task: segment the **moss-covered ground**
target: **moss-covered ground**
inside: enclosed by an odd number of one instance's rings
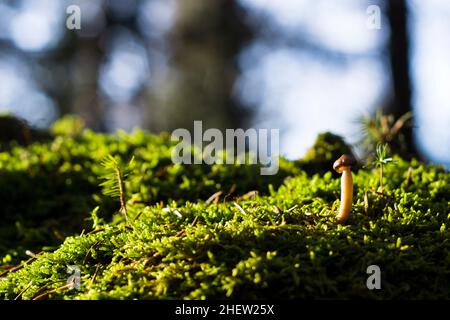
[[[385,299],[450,298],[450,174],[440,167],[395,158],[396,163],[385,167],[383,176],[384,194],[376,193],[379,177],[376,170],[360,167],[354,170],[354,200],[350,218],[344,226],[336,224],[335,216],[339,206],[340,192],[339,175],[331,171],[332,163],[347,146],[326,139],[305,159],[297,161],[280,160],[279,174],[272,176],[261,176],[257,165],[181,165],[171,163],[172,144],[168,135],[155,135],[141,131],[106,135],[79,128],[67,119],[53,128],[52,138],[22,146],[9,144],[0,154],[0,299],[238,299],[358,298]],[[125,161],[134,156],[135,164],[132,174],[125,181],[128,213],[132,222],[126,227],[124,217],[117,213],[120,206],[117,200],[104,196],[100,187],[101,160],[109,153]],[[381,290],[368,290],[366,268],[377,264],[381,270]],[[67,266],[79,266],[81,273],[80,290],[67,288]]]

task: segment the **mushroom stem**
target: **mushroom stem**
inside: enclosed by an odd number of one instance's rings
[[[341,181],[341,200],[340,205],[339,212],[337,216],[337,222],[341,224],[345,222],[349,217],[352,205],[353,191],[353,181],[351,172],[350,167],[343,167]]]
[[[339,212],[337,218],[337,222],[341,224],[345,222],[349,217],[352,205],[353,191],[353,183],[352,174],[350,170],[351,166],[356,165],[356,160],[353,156],[349,155],[343,155],[333,163],[333,169],[337,172],[342,174],[341,179],[341,199]]]

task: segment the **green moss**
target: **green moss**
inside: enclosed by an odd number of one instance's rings
[[[0,227],[0,257],[10,253],[15,259],[10,263],[18,263],[17,259],[24,258],[25,250],[39,251],[42,246],[55,246],[60,244],[65,237],[78,233],[89,226],[87,219],[95,206],[100,206],[100,218],[110,219],[118,202],[102,195],[99,185],[102,171],[101,160],[109,153],[127,160],[134,156],[136,164],[133,175],[127,181],[128,198],[134,203],[153,204],[175,200],[179,202],[205,200],[218,191],[222,192],[221,201],[226,197],[232,199],[254,189],[266,194],[270,185],[279,186],[288,175],[295,175],[297,169],[293,164],[285,160],[281,160],[279,173],[275,176],[259,176],[259,166],[225,165],[178,165],[172,163],[171,154],[173,144],[167,134],[153,135],[140,130],[129,134],[121,131],[113,135],[98,134],[90,130],[81,130],[78,118],[68,117],[57,122],[52,130],[56,135],[53,140],[33,143],[26,147],[9,144],[8,151],[0,152],[0,203],[2,203],[2,223]]]
[[[10,266],[22,256],[6,255],[13,249],[19,252],[30,244],[51,244],[58,247],[38,255],[36,260],[13,272],[7,273],[0,281],[0,299],[24,298],[79,299],[212,299],[233,298],[248,299],[271,298],[281,299],[302,298],[450,298],[450,272],[447,267],[450,262],[450,174],[440,167],[395,158],[397,164],[386,167],[384,174],[384,196],[373,192],[378,182],[377,172],[364,169],[354,171],[354,203],[350,218],[345,226],[334,223],[340,195],[340,180],[329,171],[318,174],[304,171],[301,163],[281,160],[280,171],[277,176],[260,176],[258,166],[233,166],[173,165],[170,159],[171,144],[167,135],[155,136],[142,131],[105,135],[83,130],[79,135],[57,135],[53,141],[12,148],[11,153],[0,153],[0,200],[5,210],[6,229],[17,230],[17,220],[25,230],[20,238],[11,232],[8,239],[3,232],[6,243],[0,263]],[[120,205],[116,201],[102,196],[99,185],[100,160],[109,153],[119,156],[125,161],[134,156],[136,164],[126,183],[129,214],[132,228],[125,228],[123,216],[115,214]],[[373,264],[380,266],[382,274],[382,290],[367,290],[367,267]],[[68,277],[67,266],[78,265],[81,273],[81,290],[63,288]],[[52,219],[60,223],[56,229],[68,235],[62,244],[51,236],[44,226]],[[331,150],[327,147],[316,152],[317,159],[331,161],[341,149]],[[206,201],[216,191],[222,191],[219,201]],[[15,190],[5,186],[4,182],[14,183]],[[309,153],[308,163],[314,161]],[[30,230],[37,232],[31,237]]]
[[[306,151],[304,158],[300,159],[298,162],[304,170],[310,173],[323,173],[329,171],[332,166],[334,161],[338,159],[341,155],[346,154],[352,155],[354,156],[350,146],[346,143],[342,137],[329,132],[325,132],[318,135],[313,145]]]
[[[85,127],[85,121],[81,118],[77,116],[73,115],[67,115],[57,120],[52,126],[51,130],[53,134],[58,135],[76,136],[81,134]]]

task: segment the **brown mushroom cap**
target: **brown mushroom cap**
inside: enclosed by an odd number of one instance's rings
[[[345,154],[338,159],[334,162],[333,167],[333,168],[336,172],[341,173],[343,168],[345,167],[349,167],[353,166],[357,163],[356,159],[353,156]]]

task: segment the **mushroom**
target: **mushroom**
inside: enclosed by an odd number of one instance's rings
[[[339,212],[337,216],[337,222],[342,224],[348,219],[351,209],[352,205],[353,191],[353,181],[351,172],[350,167],[356,165],[356,160],[353,156],[344,154],[338,159],[334,162],[333,167],[334,170],[339,173],[342,173],[341,180],[341,200],[340,205]]]

